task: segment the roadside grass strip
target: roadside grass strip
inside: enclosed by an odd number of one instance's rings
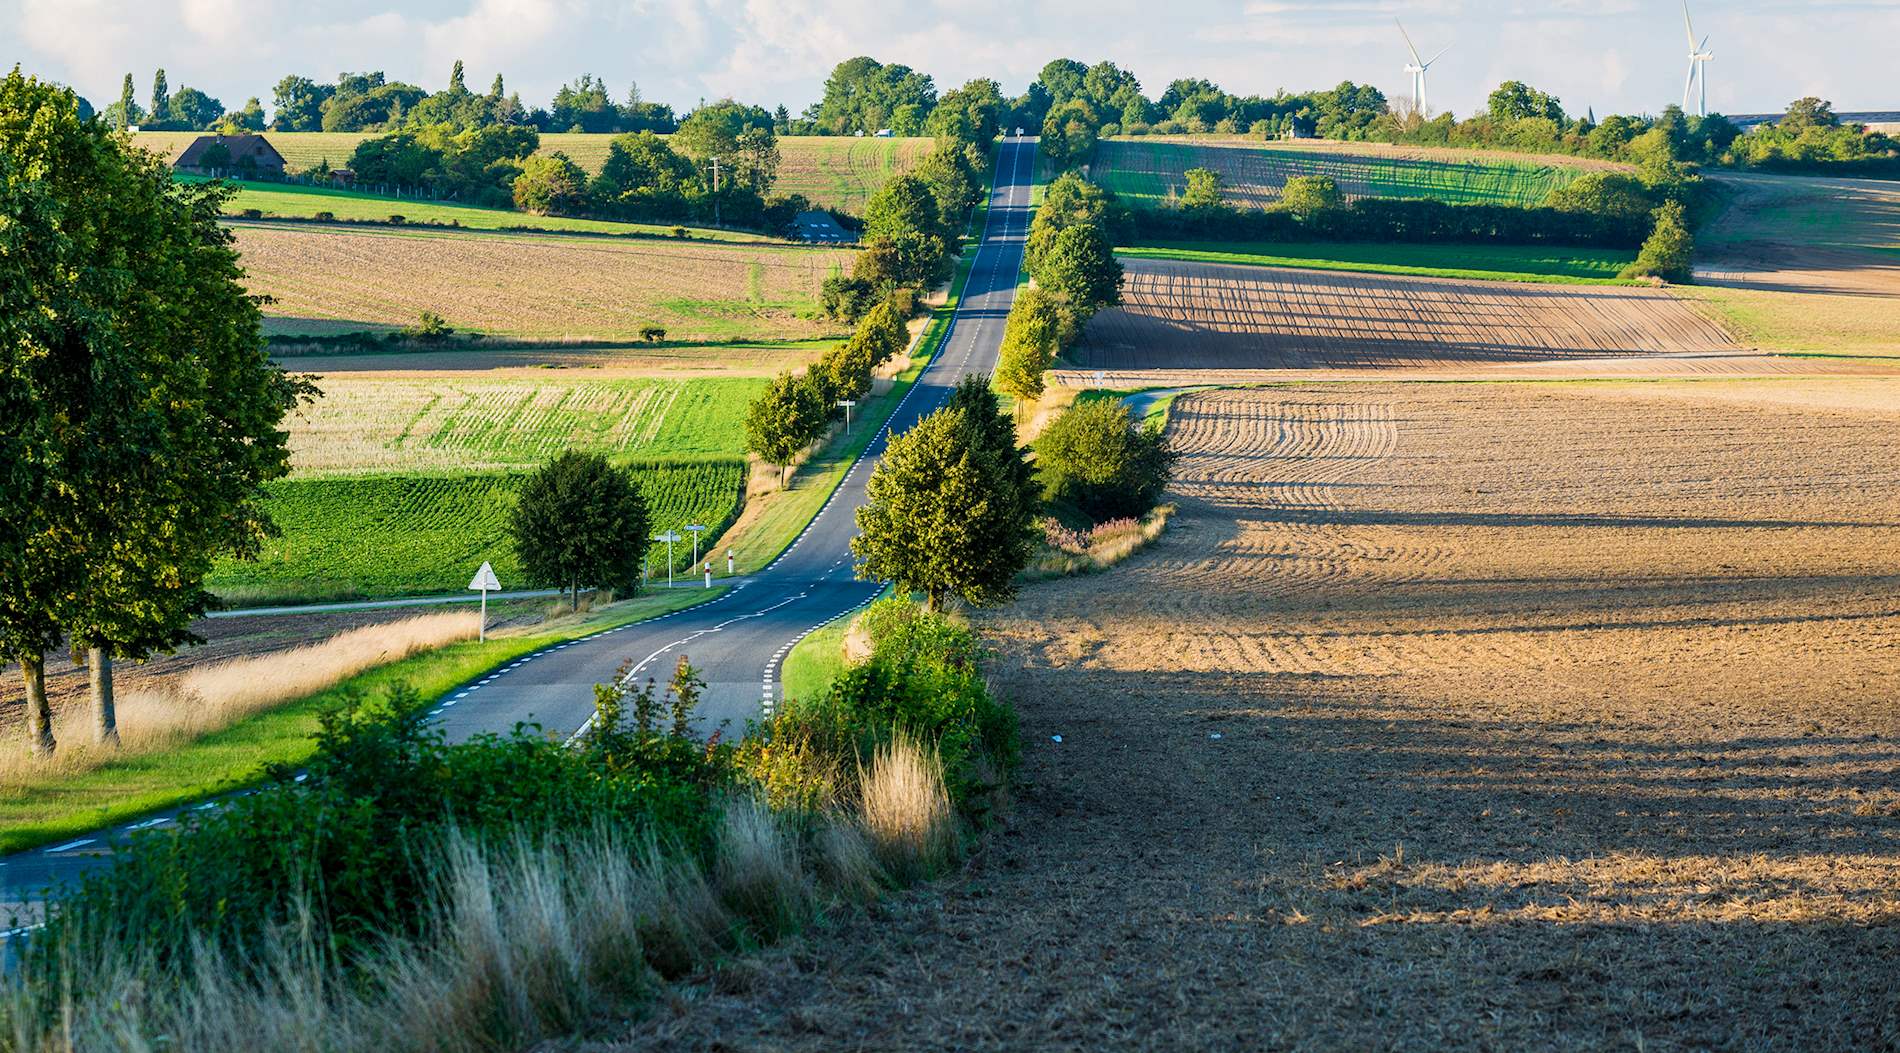
[[[313,756],[319,713],[352,697],[381,698],[392,684],[405,681],[423,697],[439,699],[430,712],[439,715],[512,668],[541,655],[644,622],[662,620],[725,597],[731,587],[717,585],[709,597],[704,589],[659,591],[598,612],[575,624],[451,645],[358,674],[328,688],[163,753],[135,756],[65,778],[9,788],[0,799],[0,856],[53,844],[58,852],[74,849],[74,838],[98,839],[101,830],[257,783],[266,765],[299,766]],[[164,818],[143,822],[145,826],[162,825]]]

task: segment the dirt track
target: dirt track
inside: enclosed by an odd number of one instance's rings
[[[1236,369],[1481,366],[1665,353],[1722,353],[1736,350],[1724,331],[1660,289],[1496,283],[1128,259],[1123,306],[1096,316],[1074,356],[1083,369]]]
[[[1422,1049],[1495,1050],[1885,1049],[1900,1041],[1900,625],[1900,382],[1864,380],[1852,398],[1782,380],[1783,400],[1700,396],[1705,384],[1313,386],[1186,396],[1175,407],[1181,513],[1157,547],[1110,574],[1041,585],[986,622],[1002,683],[1023,709],[1028,784],[1007,829],[967,878],[770,954],[640,1026],[631,1047],[674,1049]]]

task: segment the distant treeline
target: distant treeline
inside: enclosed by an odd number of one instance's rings
[[[1485,110],[1458,121],[1451,113],[1419,114],[1389,100],[1378,88],[1347,81],[1324,91],[1238,96],[1201,77],[1176,79],[1152,100],[1134,75],[1111,62],[1051,61],[1020,96],[1006,97],[997,81],[980,77],[941,95],[928,73],[857,56],[834,67],[820,99],[795,116],[786,107],[754,108],[776,135],[943,135],[942,122],[979,107],[995,115],[994,128],[1021,129],[1044,137],[1043,155],[1059,169],[1086,162],[1097,137],[1124,135],[1212,133],[1270,139],[1290,136],[1567,154],[1642,164],[1658,158],[1691,164],[1900,174],[1900,142],[1841,122],[1823,99],[1795,101],[1782,120],[1747,132],[1720,115],[1693,117],[1672,105],[1655,116],[1572,116],[1556,97],[1517,80],[1506,82],[1489,96]],[[546,107],[527,105],[496,76],[485,94],[468,90],[459,60],[441,92],[386,79],[384,72],[344,73],[328,84],[294,73],[275,84],[269,123],[257,97],[228,113],[221,102],[192,87],[169,91],[160,69],[147,106],[136,100],[132,74],[126,74],[120,98],[100,114],[108,123],[149,128],[361,132],[446,127],[457,133],[493,126],[564,132],[671,134],[691,120],[668,105],[645,101],[635,83],[617,100],[602,79],[586,73],[557,91]]]

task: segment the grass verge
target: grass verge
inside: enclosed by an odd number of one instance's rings
[[[1154,245],[1117,248],[1117,255],[1130,258],[1449,278],[1455,279],[1558,284],[1623,285],[1642,284],[1616,278],[1619,271],[1635,258],[1633,253],[1585,248],[1494,245],[1458,245],[1337,242],[1239,243],[1213,242],[1171,242]]]
[[[313,755],[319,713],[353,693],[376,696],[398,681],[409,683],[423,698],[435,698],[497,666],[549,645],[665,614],[724,594],[722,585],[714,590],[664,590],[617,604],[568,623],[530,629],[477,642],[457,643],[353,675],[335,686],[294,700],[167,752],[130,757],[80,773],[9,785],[0,799],[0,855],[69,839],[157,811],[258,782],[266,765],[301,765]]]

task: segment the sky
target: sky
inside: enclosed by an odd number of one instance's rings
[[[0,61],[70,85],[101,107],[116,97],[122,74],[132,72],[142,102],[161,65],[172,88],[195,86],[235,108],[255,94],[269,107],[272,85],[287,72],[329,81],[342,71],[385,70],[389,77],[440,90],[455,59],[465,60],[470,88],[483,90],[499,71],[527,105],[544,105],[558,86],[585,72],[602,77],[618,96],[636,81],[644,98],[685,108],[724,96],[798,111],[821,95],[824,76],[837,61],[862,54],[929,72],[942,91],[977,76],[995,77],[1014,95],[1052,58],[1110,59],[1136,74],[1152,98],[1176,77],[1205,76],[1238,95],[1321,88],[1349,79],[1375,84],[1396,99],[1410,92],[1398,17],[1426,55],[1451,46],[1430,72],[1428,106],[1466,116],[1501,80],[1520,79],[1559,96],[1571,113],[1653,113],[1682,96],[1688,48],[1679,0],[1168,0],[539,0],[0,0]],[[1841,111],[1900,109],[1892,53],[1900,34],[1900,0],[1692,0],[1697,34],[1710,36],[1709,105],[1717,113],[1775,112],[1804,94],[1831,99]]]

